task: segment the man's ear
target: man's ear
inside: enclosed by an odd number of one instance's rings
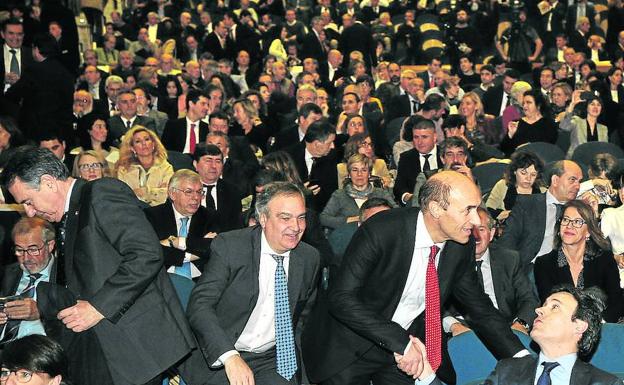
[[[575,334],[578,334],[580,338],[584,332],[588,329],[588,323],[585,321],[579,319],[575,319],[574,321],[575,327]]]
[[[58,188],[57,181],[55,178],[48,174],[43,174],[40,178],[40,189],[43,185],[47,188],[52,191],[57,191]]]
[[[259,222],[262,228],[264,228],[266,224],[267,220],[267,218],[265,214],[261,213],[258,218],[258,222]]]
[[[443,207],[437,202],[433,201],[429,203],[428,208],[429,211],[432,216],[437,219],[442,215],[442,211],[444,211]]]

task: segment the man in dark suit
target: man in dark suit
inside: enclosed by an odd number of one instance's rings
[[[12,230],[12,238],[17,262],[3,267],[0,296],[4,297],[13,296],[20,297],[4,303],[0,311],[0,348],[6,343],[14,339],[33,334],[48,334],[50,325],[41,318],[37,308],[37,301],[36,290],[40,282],[55,282],[56,276],[56,265],[54,256],[55,244],[55,231],[53,226],[43,219],[22,217],[14,226]]]
[[[327,60],[327,50],[322,40],[321,35],[323,32],[323,23],[319,15],[312,18],[311,28],[307,35],[303,38],[301,51],[299,58],[303,59],[308,58],[315,58],[322,66]]]
[[[452,296],[462,302],[475,321],[472,325],[491,351],[498,357],[510,357],[522,351],[523,347],[502,316],[498,314],[486,294],[479,290],[476,272],[469,267],[474,263],[474,240],[471,236],[472,226],[480,222],[476,209],[482,200],[479,189],[468,177],[453,171],[443,171],[430,177],[421,190],[420,199],[421,212],[417,208],[390,210],[377,214],[359,227],[347,250],[337,275],[331,278],[329,293],[329,314],[319,306],[309,319],[303,339],[303,352],[307,370],[312,382],[330,385],[337,384],[362,384],[372,380],[376,384],[412,384],[421,374],[422,350],[410,345],[410,335],[426,341],[427,356],[444,382],[452,384],[455,378],[449,356],[443,347],[440,311]]]
[[[566,16],[566,5],[562,2],[558,0],[547,0],[541,3],[548,5],[543,8],[543,13],[538,17],[540,18],[541,36],[544,43],[544,48],[547,49],[555,45],[555,37],[559,34],[564,32],[564,23]]]
[[[38,143],[40,148],[46,148],[50,150],[58,159],[62,161],[69,171],[73,170],[75,156],[69,153],[69,149],[67,147],[66,142],[62,135],[52,130],[50,130],[45,132],[38,136]]]
[[[229,155],[231,144],[230,138],[222,132],[216,131],[214,132],[209,132],[206,138],[206,143],[217,146],[221,151],[223,155],[223,169],[221,178],[230,184],[237,187],[238,192],[241,199],[251,194],[253,186],[251,182],[255,175],[255,173],[247,175],[245,166],[241,160],[229,157]]]
[[[393,190],[396,200],[403,204],[408,204],[412,198],[418,175],[422,172],[428,174],[438,169],[443,167],[441,155],[436,145],[437,137],[433,121],[419,116],[412,116],[404,124],[404,130],[411,130],[413,134],[412,138],[414,148],[401,154],[398,166],[397,176]]]
[[[334,127],[324,118],[311,124],[308,128],[303,143],[298,143],[285,149],[292,157],[298,172],[305,185],[312,191],[313,195],[312,199],[313,207],[317,212],[321,212],[334,191],[338,188],[337,181],[337,161],[334,149],[334,141],[336,136]]]
[[[349,54],[354,51],[360,51],[363,55],[363,59],[367,68],[371,68],[377,64],[374,53],[375,51],[375,46],[370,29],[370,28],[356,20],[356,16],[346,13],[342,15],[343,25],[343,30],[339,42],[339,50],[344,54],[343,65],[347,69],[349,65]]]
[[[196,356],[195,341],[174,290],[163,268],[163,261],[158,239],[141,210],[141,204],[128,186],[114,179],[105,178],[89,183],[69,177],[67,170],[48,149],[36,149],[17,153],[3,172],[2,182],[18,203],[22,204],[28,216],[38,216],[53,222],[60,222],[59,259],[63,264],[64,284],[75,299],[69,307],[59,305],[58,317],[73,334],[93,331],[93,343],[101,345],[102,359],[84,354],[79,365],[95,365],[109,374],[110,379],[94,377],[91,383],[96,384],[126,384],[161,384],[162,373],[192,354],[185,362],[190,364],[181,374],[187,383],[203,383],[205,364]]]
[[[234,44],[228,36],[228,32],[222,20],[214,26],[214,30],[207,35],[203,43],[204,51],[209,52],[213,55],[214,60],[228,59],[233,61],[236,55],[234,51]]]
[[[480,207],[477,209],[481,221],[479,225],[473,226],[473,235],[476,241],[475,260],[475,266],[480,286],[489,297],[493,304],[508,322],[511,328],[527,333],[535,318],[535,309],[538,305],[538,300],[526,275],[523,271],[517,252],[489,246],[495,234],[495,222],[486,209]],[[471,322],[471,318],[465,318],[467,325],[452,316],[446,316],[443,321],[445,330],[454,336],[468,330]],[[460,314],[464,314],[461,303],[455,303],[454,306]]]
[[[277,133],[275,137],[275,142],[271,150],[272,151],[282,150],[295,144],[303,142],[309,126],[314,122],[320,120],[323,116],[321,108],[314,103],[307,103],[298,108],[298,115],[297,124],[290,127]]]
[[[132,90],[125,90],[117,94],[116,103],[120,113],[111,117],[108,121],[109,134],[108,139],[116,143],[120,142],[123,135],[134,126],[140,125],[156,132],[156,125],[154,119],[147,116],[137,116],[137,98],[135,94]]]
[[[18,81],[10,87],[5,94],[7,100],[21,106],[20,110],[19,126],[27,137],[34,137],[42,131],[50,127],[54,127],[59,130],[72,126],[73,117],[72,108],[73,103],[74,81],[73,77],[56,58],[58,51],[54,38],[49,35],[40,35],[35,38],[33,44],[33,57],[36,62],[25,68]]]
[[[208,112],[209,106],[209,99],[202,91],[194,89],[190,89],[187,95],[186,101],[187,117],[168,121],[165,126],[162,137],[162,143],[167,150],[190,154],[193,154],[198,143],[204,142],[208,131],[208,124],[202,121]]]
[[[554,290],[543,305],[535,310],[537,316],[530,335],[541,351],[538,356],[528,356],[499,361],[494,370],[483,384],[492,385],[515,383],[520,385],[543,384],[598,385],[622,385],[622,380],[581,360],[592,352],[599,340],[602,319],[601,315],[605,305],[600,289],[591,288],[586,290],[565,286]],[[440,385],[441,383],[425,358],[425,368],[419,379],[419,384],[429,384]],[[412,337],[414,347],[423,347],[421,342]]]
[[[430,56],[427,65],[427,70],[417,74],[419,78],[423,79],[425,88],[425,90],[436,87],[434,79],[435,74],[440,70],[442,64],[440,56]]]
[[[232,55],[229,59],[233,62],[237,55],[242,50],[244,50],[250,54],[251,63],[256,63],[260,58],[260,36],[257,34],[247,25],[239,23],[237,15],[233,11],[229,11],[224,14],[223,20],[224,24],[228,31],[228,37],[231,41],[233,46]]]
[[[211,241],[216,235],[217,220],[215,211],[208,209],[200,205],[204,192],[200,177],[196,172],[186,169],[182,169],[175,172],[169,181],[168,190],[168,200],[163,204],[145,209],[145,213],[160,240],[164,258],[164,263],[169,273],[175,273],[191,279],[199,277],[208,258]]]
[[[510,69],[505,72],[502,83],[502,84],[492,87],[486,91],[483,97],[484,112],[496,118],[501,116],[505,108],[511,104],[511,88],[515,82],[519,80],[520,75],[517,71]]]
[[[575,199],[580,188],[580,183],[583,177],[581,168],[574,161],[564,160],[555,162],[551,170],[550,185],[546,193],[523,196],[519,196],[507,221],[504,233],[496,242],[497,246],[518,251],[523,269],[532,277],[532,268],[534,260],[539,256],[549,253],[552,249],[556,222],[558,218],[558,209],[570,200]]]
[[[361,10],[361,18],[362,22],[368,25],[379,18],[380,14],[387,11],[387,8],[379,5],[379,0],[371,0],[369,6],[364,6]]]
[[[243,165],[244,173],[251,179],[259,167],[258,161],[253,151],[247,138],[243,136],[228,136],[230,144],[227,156],[233,159],[239,160]],[[225,112],[217,111],[210,114],[209,121],[209,133],[220,132],[226,135],[229,135],[229,117]]]
[[[199,174],[206,193],[200,204],[209,209],[216,210],[217,214],[218,231],[223,232],[243,228],[242,213],[241,196],[239,188],[232,184],[222,178],[224,164],[223,159],[223,154],[217,145],[200,143],[193,155],[194,162],[192,163]]]
[[[211,257],[204,272],[192,293],[188,310],[189,320],[199,339],[201,348],[209,364],[214,368],[207,379],[209,383],[222,385],[251,383],[265,385],[301,384],[302,366],[297,357],[295,337],[301,329],[300,316],[305,315],[312,303],[316,290],[319,272],[320,258],[317,250],[300,241],[305,229],[305,201],[303,192],[295,185],[286,181],[267,184],[257,198],[256,211],[260,225],[219,235],[214,241],[211,250]]]
[[[589,20],[592,27],[595,23],[595,16],[596,16],[594,4],[586,0],[576,0],[576,4],[572,5],[567,8],[566,27],[566,31],[569,35],[573,33],[577,25],[577,21],[582,17],[587,17]]]
[[[17,82],[24,70],[34,63],[30,49],[22,49],[24,36],[24,27],[22,22],[17,19],[8,19],[3,24],[0,34],[4,42],[0,51],[0,88],[0,94],[4,93],[9,87]]]
[[[421,104],[423,101],[418,98],[423,95],[424,85],[424,81],[420,78],[413,78],[408,83],[406,93],[392,97],[391,101],[386,108],[386,121],[390,122],[395,119],[401,117],[405,117],[416,114],[420,110]]]

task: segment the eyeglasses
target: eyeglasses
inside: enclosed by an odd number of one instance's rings
[[[363,142],[359,144],[359,147],[372,147],[372,142]]]
[[[90,101],[87,99],[74,99],[74,103],[87,103]]]
[[[30,371],[25,369],[17,369],[13,370],[2,368],[0,372],[0,381],[5,383],[13,372],[18,383],[28,383],[32,378],[33,374],[38,373],[43,373],[41,372]]]
[[[79,170],[83,171],[92,170],[99,170],[103,168],[103,164],[98,162],[99,163],[83,164],[79,165]]]
[[[201,190],[184,189],[184,190],[176,188],[173,188],[173,190],[176,190],[183,193],[185,196],[190,198],[191,197],[194,195],[198,195],[202,197],[206,195],[206,193],[203,189]]]
[[[561,226],[565,227],[569,225],[567,224],[571,224],[575,228],[581,228],[586,222],[582,219],[578,218],[576,219],[572,219],[567,217],[563,217],[560,221]]]
[[[44,244],[40,247],[32,246],[25,249],[17,247],[14,247],[14,251],[15,255],[19,256],[23,256],[27,254],[31,256],[38,256],[40,255],[42,250],[46,247],[47,243],[48,242],[44,242]]]

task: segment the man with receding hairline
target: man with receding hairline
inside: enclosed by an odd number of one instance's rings
[[[473,327],[497,357],[510,357],[521,352],[524,348],[510,330],[506,321],[496,312],[489,299],[479,288],[474,265],[474,240],[471,235],[473,225],[480,224],[480,219],[476,209],[481,204],[481,194],[478,187],[467,177],[454,171],[442,171],[429,178],[423,186],[420,197],[420,208],[398,209],[378,213],[359,228],[346,251],[342,264],[336,275],[331,277],[329,296],[329,314],[319,306],[311,317],[304,338],[304,358],[311,381],[327,385],[362,384],[372,380],[376,385],[413,384],[414,379],[421,376],[423,351],[410,345],[410,335],[425,342],[427,354],[441,379],[450,385],[456,381],[450,358],[443,348],[440,310],[452,296],[462,302],[474,319]]]

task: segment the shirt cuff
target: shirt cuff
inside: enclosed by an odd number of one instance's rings
[[[235,355],[241,355],[235,350],[231,350],[222,354],[211,366],[212,368],[223,366],[226,360],[231,357]]]
[[[445,318],[444,316],[442,323],[444,332],[449,333],[451,332],[451,328],[453,324],[458,323],[460,323],[460,321],[454,317],[450,316],[446,316]]]
[[[421,380],[420,379],[416,379],[414,382],[415,385],[428,385],[432,383],[435,379],[437,374],[433,373],[426,378]]]
[[[403,204],[407,204],[407,201],[405,200],[405,196],[410,193],[403,193],[401,197],[401,201]]]
[[[179,237],[179,242],[180,250],[185,251],[187,247],[186,244],[186,237]],[[188,262],[187,259],[186,255],[185,258],[185,262]]]
[[[523,349],[514,355],[513,358],[521,358],[530,355],[530,353],[527,349]]]

